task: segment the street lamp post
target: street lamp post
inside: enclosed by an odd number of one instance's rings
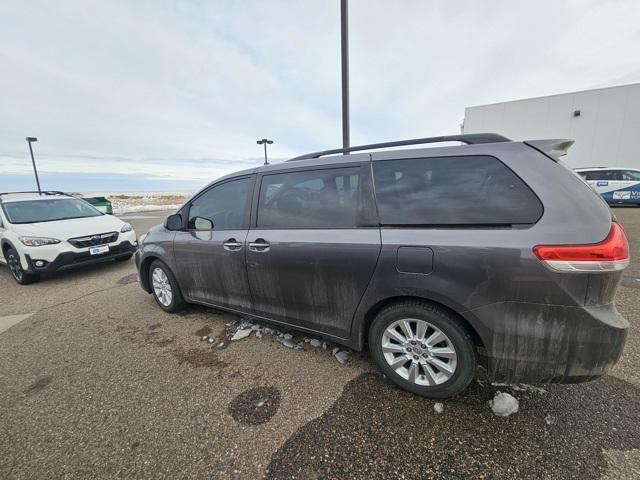
[[[261,144],[264,145],[264,158],[265,160],[264,165],[268,165],[267,154],[267,144],[271,144],[275,143],[271,140],[264,138],[262,139],[257,141],[257,144]]]
[[[26,140],[28,144],[31,157],[35,176],[37,184],[38,189],[38,193],[41,194],[41,189],[37,170],[32,148],[32,142],[37,142],[37,138],[35,137],[26,137]]]
[[[349,50],[348,27],[348,0],[341,0],[341,62],[342,84],[342,124],[343,148],[350,148],[350,124],[349,101]]]

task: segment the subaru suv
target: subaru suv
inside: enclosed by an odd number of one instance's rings
[[[511,141],[497,134],[474,134],[411,140],[325,151],[228,175],[209,184],[162,224],[151,229],[135,255],[141,285],[165,312],[176,312],[189,302],[213,307],[321,336],[360,351],[367,346],[380,369],[401,388],[431,398],[447,398],[467,388],[480,364],[494,381],[539,383],[587,381],[605,374],[621,356],[629,325],[612,304],[622,271],[629,263],[629,246],[624,232],[604,201],[558,158],[574,142],[566,140]],[[383,148],[455,141],[462,145],[379,151]]]
[[[136,235],[131,225],[120,220],[113,216],[103,214],[86,201],[61,192],[53,191],[25,192],[0,193],[0,263],[7,264],[14,280],[20,284],[28,284],[39,280],[42,275],[83,265],[87,265],[111,260],[122,261],[130,259],[137,246]]]

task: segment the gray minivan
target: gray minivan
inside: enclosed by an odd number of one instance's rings
[[[620,357],[629,325],[612,304],[623,269],[630,263],[626,235],[603,200],[558,158],[573,142],[564,140],[511,141],[497,134],[474,134],[412,140],[325,151],[232,174],[212,182],[163,223],[150,230],[135,256],[141,284],[164,311],[176,312],[188,302],[215,307],[317,335],[361,351],[366,345],[382,371],[400,387],[424,396],[441,399],[459,393],[472,381],[478,365],[485,367],[491,379],[504,382],[580,382],[604,375]],[[454,141],[462,145],[379,151],[383,148]]]

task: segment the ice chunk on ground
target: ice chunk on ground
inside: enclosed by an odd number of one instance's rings
[[[286,347],[291,348],[299,348],[299,346],[295,343],[288,339],[283,339],[279,341]]]
[[[214,342],[214,339],[210,337],[208,339],[208,343],[210,343],[210,344]]]
[[[237,330],[233,336],[231,338],[232,341],[235,341],[243,339],[247,337],[251,334],[252,330],[251,328],[244,328],[246,329],[241,329]]]
[[[209,336],[206,335],[202,337],[201,340],[204,341],[208,340]]]
[[[332,355],[334,355],[334,357],[339,350],[338,346],[337,348],[336,346],[332,351]]]
[[[261,407],[267,402],[267,399],[263,399],[261,400],[256,403],[256,407],[260,408]]]
[[[443,403],[435,403],[434,406],[434,411],[439,414],[444,412],[444,407]]]
[[[260,331],[262,330],[262,326],[259,324],[255,324],[250,328],[255,331]]]
[[[309,344],[310,342],[310,345],[317,348],[321,346],[323,342],[318,339],[310,339]]]
[[[548,425],[554,425],[557,423],[557,419],[553,416],[551,415],[547,415],[545,418],[545,423]]]
[[[288,333],[285,333],[283,336],[284,339],[287,340],[291,340],[293,337],[293,335]]]
[[[350,356],[348,351],[343,350],[335,353],[334,354],[334,355],[338,361],[340,363],[344,365],[345,364],[349,361]]]
[[[495,415],[505,417],[517,412],[519,407],[519,403],[517,399],[508,393],[498,391],[492,400],[490,400],[489,405]]]
[[[259,331],[256,331],[256,334],[255,334],[257,338],[262,338],[263,334]]]

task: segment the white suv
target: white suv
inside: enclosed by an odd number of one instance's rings
[[[0,244],[2,251],[0,262],[7,264],[15,280],[21,284],[28,284],[38,280],[42,274],[109,260],[129,260],[138,246],[136,234],[130,225],[113,216],[103,214],[87,202],[61,192],[48,192],[33,192],[0,193]]]

